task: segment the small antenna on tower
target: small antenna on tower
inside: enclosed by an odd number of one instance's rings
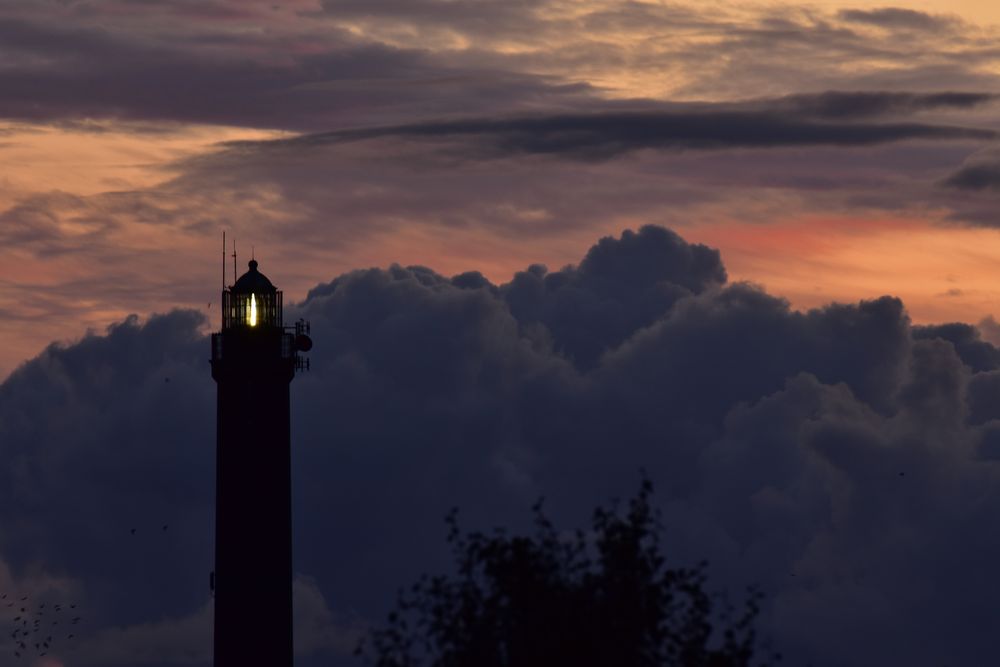
[[[222,235],[223,244],[222,245],[222,290],[225,291],[226,285],[226,279],[225,275],[226,271],[225,267],[226,261],[226,234],[224,229]]]
[[[233,243],[233,253],[232,255],[234,263],[234,283],[237,275],[237,263],[236,242],[234,238]]]

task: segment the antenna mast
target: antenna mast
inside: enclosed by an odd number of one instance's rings
[[[233,243],[233,253],[232,255],[234,263],[234,283],[237,275],[237,263],[236,242],[234,238]]]

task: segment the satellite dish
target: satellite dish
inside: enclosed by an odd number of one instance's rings
[[[295,338],[295,347],[297,351],[306,352],[310,351],[313,345],[313,343],[310,337],[304,334],[298,334]]]

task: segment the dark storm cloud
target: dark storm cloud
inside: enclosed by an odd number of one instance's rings
[[[575,159],[602,159],[641,149],[706,150],[807,146],[866,146],[909,140],[988,140],[995,137],[993,130],[904,122],[864,123],[817,121],[782,113],[722,110],[713,112],[613,112],[590,114],[569,114],[501,119],[472,119],[331,132],[256,144],[291,147],[375,139],[387,137],[433,140],[459,139],[467,142],[470,147],[456,151],[475,157],[497,157],[528,154],[555,155]],[[238,142],[234,146],[250,146],[254,143]]]
[[[958,109],[969,109],[984,105],[997,99],[996,94],[965,92],[920,93],[865,91],[828,91],[822,93],[793,95],[771,102],[778,108],[786,107],[790,111],[808,116],[839,119],[910,114],[922,111],[951,108]]]
[[[989,148],[975,153],[963,160],[957,169],[953,169],[949,175],[938,183],[944,193],[953,198],[951,205],[952,211],[951,218],[966,224],[988,227],[1000,226],[997,211],[997,194],[1000,190],[1000,151]]]
[[[975,372],[993,371],[1000,369],[1000,353],[994,345],[982,339],[980,331],[974,326],[962,323],[951,323],[938,325],[918,326],[913,328],[913,338],[918,339],[927,339],[940,338],[951,343],[964,364]]]
[[[191,606],[201,591],[180,581],[199,572],[212,554],[199,545],[206,518],[199,508],[210,498],[211,474],[206,462],[199,461],[196,452],[212,442],[196,434],[212,425],[210,412],[201,404],[212,399],[209,389],[196,380],[203,369],[199,314],[177,311],[139,326],[134,318],[110,328],[106,336],[89,336],[71,347],[52,346],[33,361],[17,370],[0,390],[5,455],[10,463],[4,485],[5,505],[31,514],[32,521],[10,517],[4,521],[19,528],[4,533],[0,550],[19,566],[42,559],[55,571],[71,570],[95,588],[113,613],[129,618],[156,603],[168,614]],[[146,576],[133,565],[146,561],[166,545],[157,531],[163,523],[173,524],[177,531],[170,537],[178,568],[158,573],[171,584],[157,591],[154,604]],[[130,540],[130,527],[142,527],[141,540]]]
[[[305,131],[423,118],[545,109],[602,108],[609,96],[619,98],[658,88],[666,70],[677,74],[673,91],[659,90],[652,97],[739,99],[758,94],[849,87],[887,70],[889,82],[864,82],[865,89],[898,88],[911,79],[917,87],[937,92],[945,84],[993,88],[996,80],[980,66],[995,61],[996,51],[942,29],[949,20],[900,9],[842,12],[838,15],[768,9],[738,16],[690,7],[631,3],[568,8],[557,2],[409,2],[371,3],[329,0],[320,12],[263,3],[107,2],[52,6],[48,12],[26,4],[0,9],[0,43],[6,66],[0,74],[4,93],[0,116],[33,121],[54,122],[85,118],[212,123]],[[942,27],[924,32],[918,44],[864,29],[872,24]],[[649,82],[616,92],[617,82],[637,77]],[[622,32],[639,34],[638,40],[621,40]],[[885,66],[871,68],[873,57]]]
[[[944,182],[946,186],[961,190],[1000,190],[1000,158],[994,156],[983,159],[973,159],[962,166],[949,176]]]
[[[593,368],[602,353],[617,346],[636,331],[652,323],[678,300],[726,282],[726,274],[717,251],[698,244],[688,244],[673,232],[659,227],[644,227],[637,233],[626,231],[619,240],[605,238],[591,249],[578,267],[572,266],[551,273],[539,264],[515,275],[511,282],[501,287],[499,292],[522,327],[541,325],[551,334],[555,349],[584,369]]]
[[[550,77],[486,67],[457,67],[438,61],[420,49],[403,49],[359,39],[338,28],[327,25],[322,52],[296,53],[294,37],[287,43],[258,42],[248,34],[220,51],[232,38],[218,32],[201,43],[188,34],[180,38],[143,41],[125,32],[96,27],[69,28],[19,19],[0,20],[0,44],[10,65],[0,72],[0,84],[6,92],[0,106],[0,116],[27,121],[69,121],[82,118],[106,118],[143,121],[173,121],[305,130],[393,117],[393,108],[405,103],[410,116],[476,111],[558,100],[571,101],[589,93],[585,82],[564,82]],[[270,54],[264,57],[247,57],[241,50]]]
[[[838,13],[838,17],[846,21],[873,25],[884,28],[929,31],[947,30],[955,26],[957,22],[954,18],[934,15],[909,9],[889,7],[871,10],[842,10]]]
[[[494,285],[474,271],[450,279],[423,267],[356,270],[317,287],[285,315],[312,320],[312,370],[293,382],[296,601],[311,620],[300,626],[299,663],[344,665],[360,624],[379,620],[401,584],[446,564],[441,517],[457,504],[464,525],[524,527],[528,505],[542,494],[558,523],[581,524],[594,504],[632,491],[641,467],[656,481],[675,564],[710,559],[712,582],[732,590],[757,581],[767,593],[764,628],[793,664],[865,666],[895,663],[980,664],[993,653],[988,630],[1000,539],[985,528],[1000,509],[995,458],[1000,441],[998,351],[964,325],[912,328],[900,301],[890,297],[802,312],[750,284],[727,285],[719,255],[661,228],[648,227],[597,243],[578,266],[551,272],[532,266],[508,284]],[[205,572],[210,568],[214,390],[205,361],[208,350],[198,315],[176,311],[141,324],[132,319],[71,346],[53,347],[15,372],[0,388],[0,462],[5,473],[0,550],[18,582],[30,565],[70,576],[94,616],[74,665],[159,664],[146,646],[165,647],[197,665],[207,660]]]

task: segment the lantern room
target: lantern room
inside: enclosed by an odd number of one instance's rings
[[[223,330],[243,328],[282,328],[282,293],[275,288],[268,278],[257,270],[258,263],[254,260],[249,260],[249,270],[232,285],[230,289],[223,292]]]

